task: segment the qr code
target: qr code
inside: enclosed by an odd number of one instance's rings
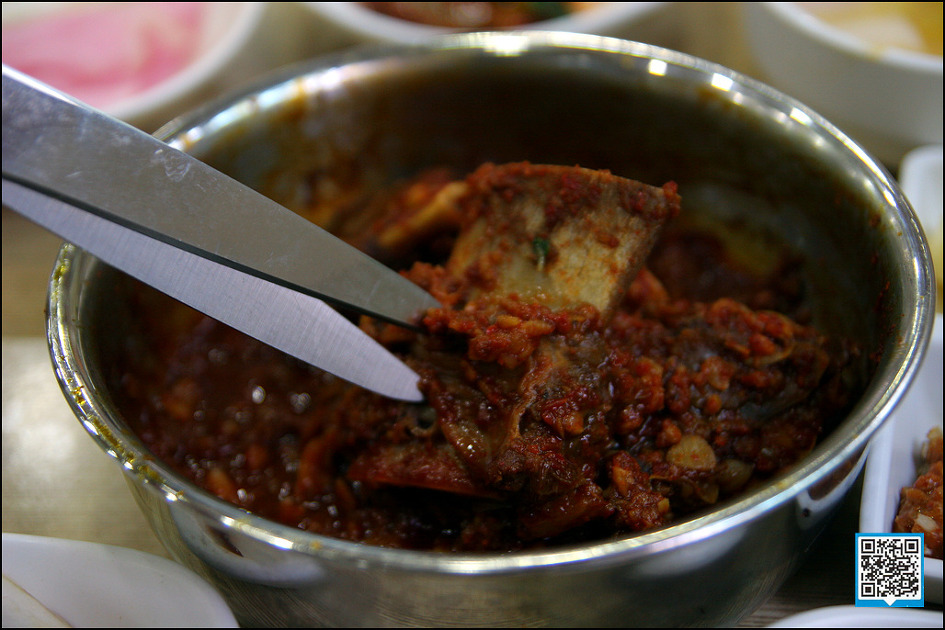
[[[924,534],[857,534],[857,581],[856,606],[924,606]]]

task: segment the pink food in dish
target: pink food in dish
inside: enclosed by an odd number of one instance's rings
[[[195,57],[200,43],[200,34],[206,3],[169,2],[92,4],[34,16],[30,19],[13,20],[3,25],[2,50],[3,63],[40,80],[95,107],[105,108],[152,88],[181,70]]]

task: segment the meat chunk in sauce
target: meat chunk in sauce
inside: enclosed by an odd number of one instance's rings
[[[537,302],[559,309],[585,304],[595,307],[605,321],[650,252],[665,221],[679,213],[679,197],[672,182],[662,189],[600,171],[578,168],[521,163],[496,166],[487,163],[468,178],[465,194],[456,201],[462,221],[460,232],[445,267],[449,275],[469,280],[471,300],[483,295],[500,297],[514,295],[524,301]]]
[[[844,374],[855,349],[781,313],[748,304],[787,304],[801,314],[805,305],[781,274],[746,282],[744,269],[735,273],[721,248],[700,248],[700,261],[687,260],[679,231],[669,230],[657,241],[660,225],[679,210],[674,185],[655,188],[580,169],[520,165],[484,166],[465,179],[428,173],[381,196],[356,221],[364,230],[341,224],[339,230],[368,251],[408,260],[405,275],[438,297],[443,307],[426,313],[419,333],[364,318],[362,327],[401,356],[421,375],[422,406],[392,401],[348,385],[193,312],[147,324],[158,333],[146,368],[132,351],[114,364],[123,407],[136,431],[155,453],[211,492],[265,517],[322,534],[379,545],[434,550],[512,550],[630,534],[659,526],[732,497],[787,468],[803,457],[855,394]],[[699,295],[698,302],[673,293],[642,260],[653,243],[660,269],[704,267],[717,279],[737,274],[740,296],[750,287],[762,299]],[[550,272],[556,264],[602,269],[590,294],[574,280],[548,284],[535,293],[526,279]],[[602,191],[610,205],[632,210],[589,227],[579,208],[600,203]],[[535,213],[518,200],[540,200],[540,225],[502,218],[501,212]],[[142,313],[153,313],[158,296],[142,293]],[[501,273],[492,273],[479,254],[488,248]],[[570,249],[572,242],[595,257],[580,261]],[[632,232],[626,248],[619,235]]]

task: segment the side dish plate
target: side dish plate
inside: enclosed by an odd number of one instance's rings
[[[3,627],[55,626],[98,627],[237,627],[235,619],[219,594],[208,584],[184,567],[167,559],[127,548],[53,538],[4,533],[2,538],[3,604]]]
[[[940,313],[936,318],[932,337],[926,358],[911,387],[883,428],[877,433],[871,444],[865,471],[860,517],[860,531],[864,533],[889,533],[898,508],[901,487],[913,485],[917,476],[917,457],[929,431],[934,426],[942,426],[943,418],[943,317]],[[925,558],[925,598],[927,602],[943,603],[943,561],[939,559]]]

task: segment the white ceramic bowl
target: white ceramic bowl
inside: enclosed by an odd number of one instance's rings
[[[102,75],[114,67],[129,73],[130,60],[109,58],[109,55],[141,55],[141,59],[166,53],[142,44],[149,37],[144,31],[157,32],[145,23],[167,18],[167,24],[181,26],[187,22],[181,17],[172,17],[159,7],[130,6],[120,9],[100,3],[86,3],[78,7],[69,3],[3,3],[4,38],[8,29],[42,20],[46,25],[19,38],[18,45],[36,50],[46,47],[45,56],[38,60],[34,54],[28,60],[16,51],[4,46],[4,62],[82,100],[83,96],[50,79],[17,65],[18,58],[36,68],[66,67],[70,73],[83,73],[101,85],[106,83]],[[148,87],[90,104],[114,116],[148,131],[152,131],[171,118],[194,107],[220,89],[213,84],[230,69],[258,31],[267,7],[265,2],[202,3],[198,26],[191,32],[181,32],[180,37],[196,37],[195,47],[187,62],[176,71]],[[70,58],[67,51],[36,40],[56,36],[67,20],[74,20],[74,25],[87,25],[87,32],[83,34],[72,32],[67,36],[75,45],[84,48]],[[103,25],[123,23],[124,31],[140,32],[137,42]],[[174,35],[162,32],[165,47],[187,46]],[[104,37],[115,37],[110,45],[99,40]],[[76,85],[70,78],[68,84]]]
[[[673,46],[676,42],[675,26],[678,22],[672,17],[676,3],[658,2],[602,2],[589,4],[593,6],[563,16],[526,25],[523,30],[540,30],[561,31],[619,37],[664,46]],[[347,37],[347,43],[414,43],[452,32],[457,29],[425,25],[388,16],[369,9],[357,2],[307,2],[302,4],[310,10],[315,18],[323,24],[323,30],[335,30],[330,34],[332,38]]]
[[[869,627],[892,628],[916,628],[927,627],[936,628],[942,625],[942,612],[904,608],[882,609],[870,607],[842,606],[831,606],[808,611],[785,618],[769,626],[773,628],[862,628]]]
[[[236,620],[218,592],[192,572],[175,562],[136,550],[87,542],[18,534],[4,533],[2,537],[3,597],[3,627],[237,627]]]
[[[921,145],[941,143],[943,131],[943,56],[880,46],[826,23],[807,11],[796,2],[761,3],[745,3],[745,28],[753,59],[766,82],[803,102],[830,120],[888,165],[896,166],[907,152]]]
[[[943,316],[937,315],[931,342],[925,360],[910,389],[885,425],[872,440],[865,471],[860,517],[860,531],[864,533],[890,533],[898,507],[901,488],[913,485],[917,476],[917,463],[922,446],[930,429],[943,424]],[[943,561],[939,559],[925,558],[925,600],[941,604],[943,600]]]

